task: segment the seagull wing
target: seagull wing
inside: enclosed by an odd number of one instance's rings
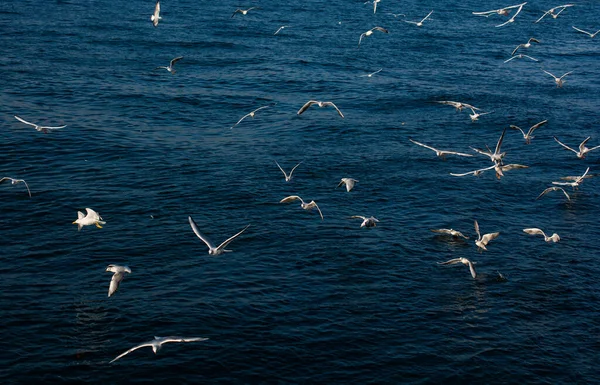
[[[480,154],[485,155],[489,157],[493,156],[492,155],[491,151],[483,151],[483,150],[471,147],[470,147],[471,149]]]
[[[289,176],[291,179],[292,174],[294,171],[302,162],[299,163],[291,169]]]
[[[545,70],[542,71],[549,75],[553,77],[554,79],[558,79],[555,75]]]
[[[500,137],[497,143],[494,154],[498,155],[499,153],[500,155],[501,148],[506,131],[506,128],[504,128],[503,132]]]
[[[170,65],[171,67],[177,62],[182,59],[184,58],[182,57],[177,57],[175,58],[170,61]]]
[[[316,203],[317,202],[312,201],[312,203],[316,209],[317,209],[322,220],[324,219],[323,215],[319,207]]]
[[[194,221],[191,216],[187,216],[192,229],[199,239],[200,238],[209,248],[210,249],[215,249],[214,245],[212,243],[207,237],[200,233]]]
[[[275,161],[275,162],[281,171],[284,175],[284,176],[287,180],[288,176],[281,166],[279,165],[277,161]]]
[[[459,263],[461,263],[461,258],[457,258],[444,262],[438,262],[438,264],[443,265],[449,265]]]
[[[26,121],[18,116],[14,116],[15,118],[25,124],[30,125],[36,127],[37,125]]]
[[[297,115],[299,115],[301,114],[305,111],[311,106],[316,103],[318,103],[318,101],[311,100],[309,101],[303,105],[297,113]]]
[[[240,119],[239,119],[237,123],[236,123],[230,128],[233,128],[239,124],[241,122],[247,117],[251,115],[251,113],[245,115]]]
[[[280,202],[281,203],[288,203],[296,200],[300,200],[303,204],[304,202],[301,197],[300,197],[296,195],[292,195],[282,199]]]
[[[31,199],[31,193],[27,183],[25,180],[20,180],[18,181],[23,182],[27,189],[30,197]],[[598,147],[596,147],[591,149],[590,150],[590,151],[596,148]]]
[[[579,152],[575,150],[566,145],[561,142],[554,136],[554,140],[566,149],[576,153],[577,153]]]
[[[544,237],[546,236],[544,232],[541,229],[537,228],[527,228],[523,229],[524,232],[533,235],[543,235]]]
[[[479,227],[477,220],[475,220],[474,223],[474,228],[476,233],[479,239],[481,237]]]
[[[430,17],[430,16],[433,12],[433,9],[432,12],[431,10],[429,14],[428,12],[428,15],[421,20],[421,23],[425,21],[426,19]]]
[[[589,167],[588,167],[582,176],[578,177],[576,181],[574,182],[579,183],[585,178],[589,171]]]
[[[217,249],[223,249],[231,242],[245,231],[250,225],[247,225],[246,227],[239,232],[234,235],[223,242],[219,245]]]
[[[525,138],[526,134],[520,127],[514,125],[510,125],[510,128],[514,129],[518,129],[522,133]]]
[[[113,362],[130,353],[140,348],[148,346],[152,348],[153,344],[152,342],[146,342],[148,343],[143,343],[132,348],[125,352],[121,354],[111,361],[108,363],[113,363]]]
[[[530,127],[528,131],[528,135],[531,135],[535,130],[548,122],[548,120],[544,120]]]
[[[470,260],[466,259],[467,263],[469,267],[472,278],[476,278],[476,274],[477,275],[473,264]]]
[[[409,138],[409,140],[415,144],[416,144],[425,148],[435,151],[437,154],[438,150],[432,147],[421,143],[413,140]]]
[[[240,9],[236,9],[233,13],[231,17],[232,19],[236,14],[237,13],[239,12],[240,13],[243,11]]]
[[[583,30],[575,27],[573,25],[572,28],[579,32],[586,34],[590,36],[594,35],[593,34],[589,32]]]
[[[518,49],[519,50],[523,45],[524,44],[520,44],[512,51],[511,56],[514,56]],[[510,60],[513,58],[509,59]]]
[[[561,80],[565,77],[573,72],[574,71],[570,71],[562,75],[559,79],[560,80]]]
[[[389,33],[389,31],[387,29],[377,26],[372,29],[372,30],[376,30],[384,33]]]
[[[357,215],[353,215],[355,216],[351,216],[350,218],[355,219],[362,219],[363,221],[367,220],[367,218],[363,216]]]
[[[118,289],[119,283],[123,280],[124,274],[123,272],[115,272],[112,277],[109,287],[108,296],[109,297]]]
[[[494,232],[496,233],[492,233],[484,234],[481,240],[481,242],[485,245],[486,245],[491,241],[499,236],[500,233],[498,232]]]
[[[548,11],[547,11],[538,19],[533,23],[538,23],[540,21],[548,14],[552,11],[553,11],[553,9]]]
[[[332,102],[324,102],[323,105],[326,106],[333,106],[336,110],[340,116],[340,117],[344,118],[344,116],[343,114],[336,105]]]
[[[460,153],[461,152],[447,151],[439,151],[443,154],[457,155],[458,156],[470,157],[474,156],[472,154]]]
[[[161,342],[161,343],[182,342],[191,342],[204,341],[209,339],[210,338],[206,338],[198,337],[190,338],[174,336],[171,336],[167,337],[163,337],[159,338]]]

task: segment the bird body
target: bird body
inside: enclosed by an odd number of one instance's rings
[[[302,208],[306,210],[311,210],[315,208],[317,209],[322,220],[323,220],[323,215],[320,209],[314,200],[310,201],[309,203],[305,203],[303,199],[296,195],[292,195],[294,196],[289,196],[281,200],[280,203],[288,203],[296,200],[300,200],[301,202],[301,208]]]
[[[155,7],[154,13],[150,16],[152,17],[150,18],[153,23],[154,27],[158,27],[157,26],[162,17],[160,17],[160,1],[157,1]]]
[[[445,262],[438,262],[438,264],[443,265],[449,265],[461,263],[468,266],[471,274],[474,279],[477,275],[473,264],[469,259],[465,258],[456,258]]]
[[[488,243],[498,237],[500,233],[498,232],[481,235],[478,223],[475,219],[474,226],[478,237],[475,241],[476,246],[477,246],[479,251],[485,250],[487,251],[486,247]]]
[[[356,182],[360,182],[358,180],[351,178],[342,178],[337,187],[344,185],[346,186],[347,192],[350,192],[353,188]]]
[[[250,225],[248,225],[242,230],[226,240],[217,247],[216,248],[209,238],[202,234],[198,229],[196,224],[190,215],[188,216],[188,220],[190,224],[192,229],[198,238],[204,242],[209,249],[208,254],[211,255],[219,255],[225,252],[233,252],[224,248],[236,238],[242,234]]]
[[[101,225],[106,223],[102,218],[97,212],[90,208],[85,208],[87,214],[84,214],[80,211],[78,211],[78,219],[72,223],[78,225],[78,231],[80,231],[83,226],[94,225],[99,228],[103,228]]]
[[[184,58],[182,57],[177,57],[173,59],[170,62],[169,66],[159,66],[155,68],[158,69],[165,69],[169,72],[173,74],[175,74],[176,71],[175,70],[173,67],[175,63]]]
[[[368,227],[366,228],[372,227],[376,227],[376,223],[380,221],[379,220],[373,216],[369,217],[354,215],[356,216],[351,216],[352,219],[362,219],[363,222],[362,222],[360,227]]]
[[[403,20],[407,23],[413,24],[419,27],[421,27],[422,26],[424,21],[430,17],[430,16],[433,12],[433,10],[423,18],[423,19],[417,22],[413,21],[411,21]]]
[[[115,293],[118,288],[120,283],[123,279],[125,273],[131,273],[131,269],[127,266],[114,265],[112,264],[106,268],[106,272],[112,272],[114,273],[111,280],[109,287],[108,296],[109,297]]]

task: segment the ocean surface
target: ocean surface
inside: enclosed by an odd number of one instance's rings
[[[496,28],[507,16],[479,17],[471,14],[510,5],[500,1],[380,1],[377,10],[361,1],[163,1],[159,26],[150,23],[155,1],[52,1],[12,0],[0,2],[0,176],[24,179],[30,188],[7,181],[0,185],[1,383],[258,383],[349,384],[450,383],[521,384],[600,383],[600,178],[586,178],[577,190],[565,185],[570,201],[559,191],[535,198],[560,177],[600,173],[600,149],[580,159],[553,140],[553,136],[574,149],[589,135],[588,147],[600,145],[600,41],[572,29],[599,30],[600,2],[582,0],[560,14],[534,23],[555,2],[530,0],[511,24]],[[499,180],[492,169],[478,176],[451,176],[491,166],[491,160],[469,148],[493,148],[504,130],[504,162],[530,166],[505,172]],[[117,355],[156,336],[207,337],[205,342],[166,344],[155,356],[148,346],[109,364]],[[250,225],[228,248],[234,251],[213,257],[188,224],[188,216],[217,244]],[[128,265],[132,269],[110,299],[108,264]],[[71,224],[89,206],[107,222],[102,229]],[[465,102],[491,113],[471,122],[469,112],[435,102],[445,100]],[[324,215],[300,209],[300,202],[278,203],[289,194],[316,201]],[[475,245],[474,220],[484,233],[501,232],[481,253]],[[445,161],[408,138],[442,149],[470,153],[473,157],[448,156]],[[344,114],[343,120],[333,108],[312,107],[299,116],[296,112],[310,99],[334,102]],[[522,232],[532,226],[561,235],[558,244]],[[46,134],[15,120],[14,115],[38,124],[67,127]],[[532,37],[541,41],[519,51],[536,59],[509,59],[514,48]],[[529,145],[512,124],[524,129],[546,119]],[[475,262],[475,280],[466,265],[446,266],[437,264],[460,256]],[[453,227],[471,238],[452,240],[429,230]],[[381,221],[373,228],[362,228],[353,215],[374,216]],[[337,186],[343,176],[360,180],[351,192]],[[572,70],[561,89],[543,69],[559,76]],[[174,74],[157,68],[182,55]],[[376,31],[358,44],[359,36],[377,25],[390,30],[388,34]],[[288,183],[275,162],[288,171],[302,161]],[[262,106],[269,106],[232,128],[241,117]],[[231,17],[238,6],[261,8]],[[433,10],[421,28],[402,20],[419,21]]]

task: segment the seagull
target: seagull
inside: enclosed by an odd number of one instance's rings
[[[215,247],[212,243],[207,237],[200,233],[196,225],[191,216],[187,216],[192,229],[197,236],[199,238],[207,245],[209,249],[208,254],[211,255],[219,255],[225,252],[232,252],[232,250],[225,249],[226,246],[245,231],[250,225],[248,225],[243,229],[239,232],[226,240],[217,247]]]
[[[484,172],[488,170],[494,169],[496,166],[496,164],[486,168],[476,170],[467,172],[465,173],[450,173],[450,175],[460,177],[469,175],[478,176],[482,174]]]
[[[539,43],[540,43],[540,41],[534,38],[530,38],[527,43],[521,44],[520,44],[512,51],[511,56],[514,56],[518,49],[519,50],[521,48],[530,48],[532,42]]]
[[[573,25],[572,28],[579,32],[589,35],[592,39],[593,38],[600,32],[600,30],[596,31],[595,33],[591,33],[575,27]]]
[[[375,15],[377,8],[377,4],[382,0],[373,0],[373,4],[374,8],[373,11]]]
[[[531,139],[535,138],[532,136],[533,132],[538,128],[547,123],[548,120],[544,120],[530,127],[526,134],[520,127],[514,125],[510,125],[511,130],[512,129],[518,129],[522,133],[524,138],[526,142],[526,144],[530,144]]]
[[[362,219],[363,221],[360,227],[376,227],[376,223],[380,221],[376,218],[372,216],[367,218],[368,217],[360,216],[351,216],[351,218],[356,219]]]
[[[565,5],[561,5],[553,8],[547,11],[537,20],[533,23],[537,23],[542,20],[545,16],[550,15],[555,19],[557,18],[559,14],[563,12],[566,8],[574,6],[574,4],[567,4]],[[555,13],[556,9],[560,9],[561,10]]]
[[[447,235],[449,235],[455,238],[461,237],[465,239],[470,239],[459,231],[452,229],[447,229],[443,228],[441,229],[431,229],[431,231],[437,233]]]
[[[349,192],[353,189],[353,188],[356,182],[360,182],[358,180],[351,178],[342,178],[337,187],[339,187],[345,184],[348,193]]]
[[[180,60],[184,58],[182,57],[177,57],[173,59],[170,62],[169,66],[161,66],[154,68],[157,69],[165,69],[168,71],[173,74],[176,72],[173,68],[174,64]]]
[[[573,71],[568,72],[562,75],[560,78],[547,71],[542,69],[545,73],[553,77],[557,85],[557,87],[562,87],[563,83],[563,81],[562,79],[573,72]]]
[[[477,275],[472,262],[466,258],[456,258],[445,262],[438,262],[438,264],[443,265],[450,265],[460,263],[464,264],[469,266],[470,271],[473,278],[476,278],[476,274]]]
[[[124,273],[131,273],[131,269],[127,266],[123,266],[110,264],[106,269],[107,272],[112,272],[114,273],[111,280],[108,293],[108,298],[115,293],[124,277]]]
[[[499,139],[495,148],[495,150],[492,154],[491,150],[485,151],[471,147],[476,152],[486,156],[490,157],[491,161],[495,163],[496,164],[502,164],[502,160],[504,157],[506,153],[505,152],[501,153],[501,148],[505,134],[506,130],[506,128],[505,128]]]
[[[282,30],[285,28],[291,27],[288,25],[284,25],[280,27],[279,27],[275,33],[273,34],[276,35]]]
[[[396,19],[399,15],[400,16],[406,17],[406,15],[401,13],[400,14],[388,13],[386,14],[391,15],[395,17]]]
[[[30,197],[31,199],[31,193],[29,188],[25,180],[21,179],[17,179],[9,177],[4,177],[0,179],[0,184],[1,184],[5,181],[6,181],[10,180],[13,185],[21,182],[24,183],[28,191]]]
[[[469,154],[451,151],[439,150],[432,147],[413,140],[409,138],[410,141],[415,144],[431,150],[435,152],[437,156],[442,158],[444,161],[446,155],[455,155],[467,157],[471,157],[474,155],[470,154]]]
[[[543,235],[546,242],[551,242],[555,243],[559,241],[560,239],[559,235],[556,233],[552,234],[552,236],[548,237],[541,229],[537,228],[527,228],[522,230],[525,231],[523,232],[533,235]]]
[[[499,236],[499,232],[484,234],[483,236],[480,234],[479,227],[477,220],[475,220],[474,224],[475,230],[477,234],[478,237],[475,243],[477,246],[479,251],[485,250],[487,251],[486,245],[491,241]]]
[[[588,142],[591,137],[587,137],[585,140],[580,143],[579,147],[579,151],[577,151],[573,149],[559,141],[555,136],[554,140],[566,149],[571,151],[575,153],[579,159],[584,159],[589,152],[594,150],[600,148],[600,146],[596,146],[591,148],[586,147],[586,143]]]
[[[471,119],[473,122],[478,120],[480,116],[486,115],[494,112],[486,112],[478,113],[474,110],[476,109],[471,108],[472,114],[469,115]]]
[[[562,191],[566,197],[569,202],[571,200],[569,195],[568,194],[563,188],[559,187],[553,187],[555,186],[547,188],[536,198],[536,200],[548,193],[548,192],[553,191]]]
[[[316,103],[319,107],[323,108],[321,107],[333,106],[341,117],[344,118],[344,116],[337,106],[332,102],[324,102],[312,100],[310,100],[300,108],[300,109],[297,113],[297,115],[300,115],[305,111],[311,106]]]
[[[577,189],[586,177],[586,176],[589,171],[589,167],[588,167],[583,175],[575,178],[572,182],[552,182],[552,184],[556,185],[571,186],[574,190]]]
[[[462,111],[463,108],[469,108],[473,110],[481,110],[469,104],[460,102],[450,101],[437,101],[435,102],[447,105],[450,105],[456,108],[457,111]]]
[[[503,23],[495,26],[496,27],[501,27],[507,24],[512,23],[513,23],[516,17],[521,11],[523,7],[526,3],[522,3],[518,8],[516,12],[510,19]]]
[[[85,215],[80,211],[78,211],[78,219],[71,223],[78,225],[78,231],[80,231],[83,226],[94,225],[99,228],[103,228],[100,226],[106,223],[98,213],[90,208],[85,208],[87,215]]]
[[[292,175],[294,171],[302,162],[298,163],[297,165],[293,167],[288,176],[286,173],[280,165],[279,165],[276,160],[275,162],[284,175],[286,183],[287,182],[288,182],[292,179]]]
[[[173,336],[167,337],[157,337],[155,336],[153,341],[143,343],[132,348],[118,356],[108,363],[112,363],[117,360],[131,352],[140,348],[148,346],[148,347],[152,347],[153,351],[156,355],[164,343],[179,342],[189,342],[204,341],[209,339],[207,338],[189,338]]]
[[[236,14],[237,13],[241,13],[242,15],[246,15],[250,10],[255,9],[259,9],[259,7],[251,7],[251,8],[244,10],[243,10],[239,8],[235,10],[231,17],[232,19]]]
[[[32,123],[26,121],[18,116],[14,116],[16,119],[25,124],[32,126],[38,131],[42,132],[47,133],[51,130],[60,129],[66,127],[66,125],[60,126],[42,126]]]
[[[360,75],[360,77],[371,77],[376,74],[382,71],[382,68],[374,72],[368,74]]]
[[[158,27],[157,26],[162,17],[160,17],[160,3],[161,2],[157,1],[155,7],[154,13],[150,16],[152,17],[150,18],[153,23],[154,27]]]
[[[246,118],[249,117],[254,118],[256,112],[265,108],[271,107],[269,106],[262,106],[245,115],[234,124],[231,128],[231,129],[238,125],[241,122]]]
[[[322,220],[323,220],[323,216],[321,211],[320,209],[314,200],[308,203],[304,202],[301,197],[294,195],[293,196],[289,196],[281,200],[280,203],[288,203],[296,200],[300,200],[301,202],[301,208],[308,210],[315,208],[317,209]]]
[[[407,23],[414,24],[419,27],[421,27],[422,26],[424,21],[433,13],[433,9],[429,14],[420,21],[419,22],[409,21],[403,20]]]
[[[472,12],[472,14],[479,16],[488,17],[494,14],[503,15],[501,16],[506,16],[510,13],[513,8],[517,8],[521,7],[527,3],[524,3],[520,4],[506,7],[499,9],[489,11],[479,12]]]
[[[377,26],[361,34],[359,38],[358,46],[360,46],[363,37],[367,37],[371,35],[376,30],[387,34],[389,32],[387,29]]]
[[[504,61],[504,63],[507,63],[513,60],[514,59],[518,59],[527,58],[533,61],[538,62],[539,62],[539,60],[528,55],[523,54],[519,54],[514,56]]]

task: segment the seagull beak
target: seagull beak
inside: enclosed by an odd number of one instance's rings
[[[73,221],[72,224],[77,224],[77,222],[75,221]]]
[[[95,223],[96,227],[101,228],[103,227],[97,222]]]

